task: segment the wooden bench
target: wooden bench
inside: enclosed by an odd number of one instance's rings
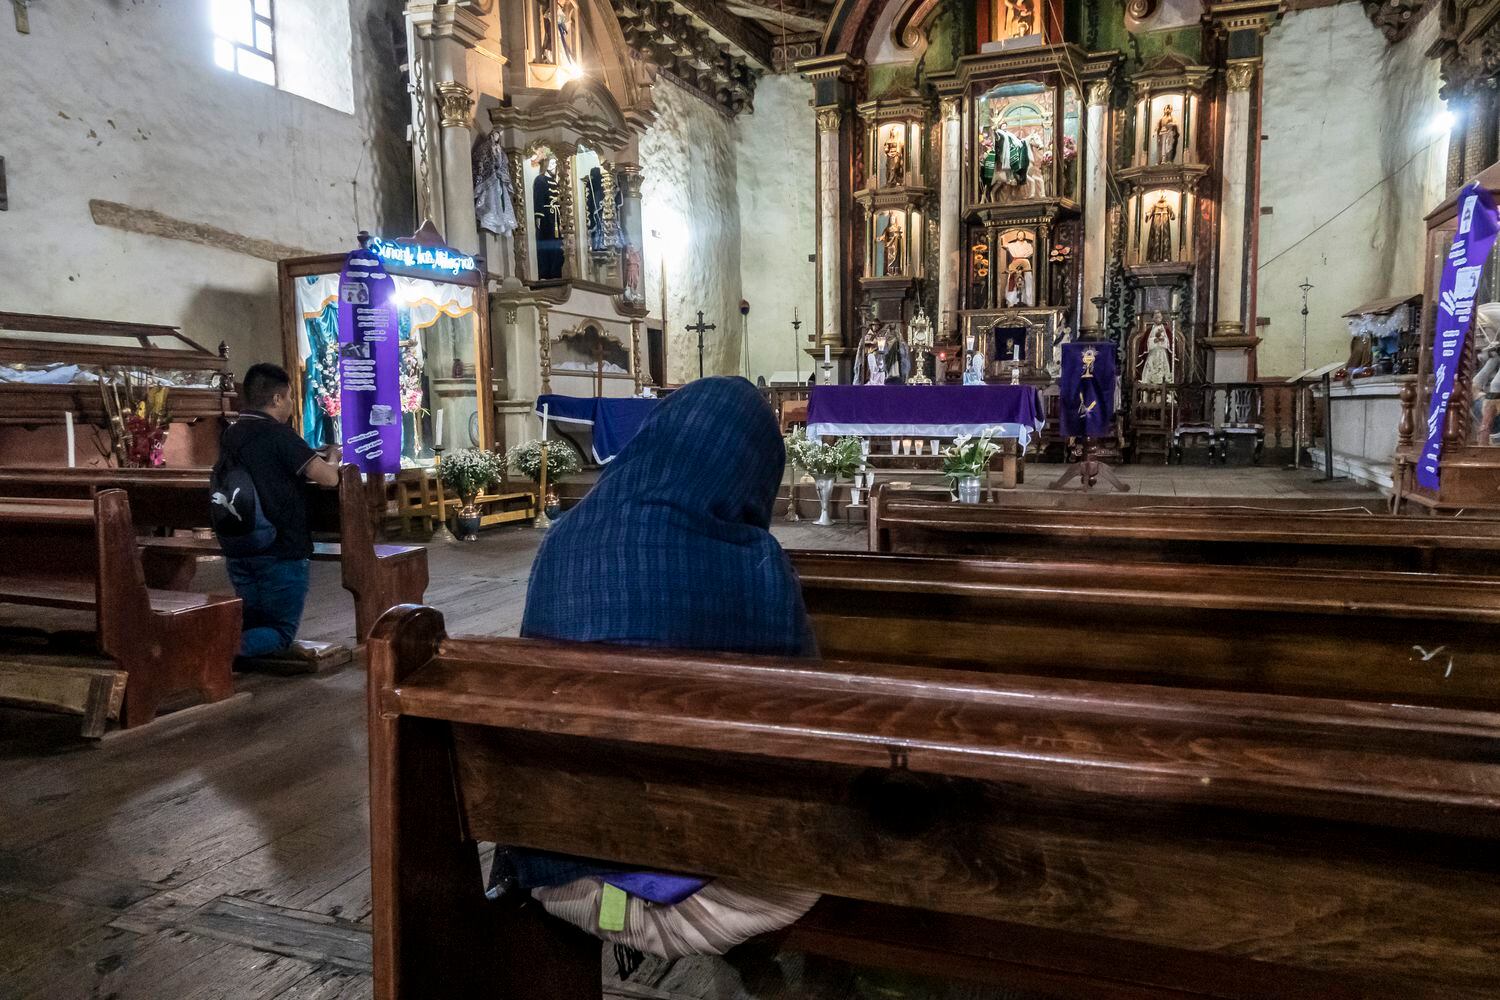
[[[1482,712],[864,664],[703,655],[518,640],[447,638],[438,612],[405,606],[386,613],[371,637],[369,699],[375,996],[381,1000],[492,996],[578,1000],[600,998],[600,944],[522,900],[487,902],[476,842],[488,841],[821,892],[826,898],[784,936],[785,945],[853,961],[1091,1000],[1209,997],[1225,1000],[1477,1000],[1500,992],[1500,867],[1494,862],[1500,833],[1500,715]]]
[[[427,554],[422,546],[377,544],[368,509],[369,488],[354,465],[340,469],[340,485],[337,492],[308,485],[309,524],[315,535],[338,540],[315,542],[313,559],[341,562],[343,587],[355,598],[356,636],[362,643],[382,611],[397,604],[422,601],[428,581]],[[0,494],[45,497],[88,497],[103,489],[120,487],[129,493],[138,531],[207,530],[209,507],[208,470],[147,470],[79,469],[75,470],[0,470]],[[216,539],[169,536],[140,538],[147,584],[156,588],[185,590],[191,587],[199,560],[221,554]]]
[[[128,728],[150,722],[165,699],[194,692],[206,701],[217,701],[233,694],[232,664],[241,636],[241,602],[235,597],[147,589],[137,549],[128,497],[122,490],[99,491],[93,500],[0,499],[0,550],[11,554],[0,566],[0,603],[90,612],[94,615],[98,647],[125,675],[122,707],[114,697],[113,682],[100,675],[41,674],[23,662],[0,668],[0,700],[29,707],[46,708],[84,715],[84,736],[100,736],[113,711]]]
[[[1290,566],[1361,571],[1411,571],[1485,575],[1500,573],[1500,521],[1387,515],[1229,509],[1051,509],[1004,504],[951,504],[902,491],[878,488],[871,511],[870,550],[889,553],[1000,556],[1007,558]]]
[[[1353,573],[1326,570],[1129,563],[1016,562],[987,559],[794,550],[789,553],[824,657],[1016,673],[1441,705],[1500,708],[1500,579],[1404,573]]]

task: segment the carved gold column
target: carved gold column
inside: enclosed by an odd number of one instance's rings
[[[554,150],[558,160],[558,186],[560,206],[560,234],[563,244],[564,258],[561,276],[565,279],[576,279],[580,273],[578,265],[576,174],[576,148],[560,146]]]
[[[473,144],[471,125],[474,102],[472,91],[467,86],[451,80],[437,83],[435,87],[439,106],[443,162],[444,235],[449,245],[470,253],[479,253],[480,247],[474,204],[474,184],[471,152]]]
[[[1106,241],[1107,183],[1109,151],[1112,147],[1107,138],[1111,88],[1108,80],[1098,80],[1090,84],[1087,93],[1086,139],[1083,146],[1085,160],[1083,276],[1083,291],[1081,307],[1082,328],[1095,332],[1098,314],[1091,301],[1095,296],[1106,296],[1105,279],[1107,251]]]
[[[938,246],[939,250],[937,324],[941,336],[957,335],[958,289],[962,265],[960,232],[961,228],[961,108],[960,97],[942,97],[940,104],[941,148]]]
[[[524,154],[520,148],[507,148],[505,152],[512,191],[512,200],[519,225],[513,235],[513,252],[517,279],[524,281],[534,277],[529,273],[528,254],[528,240],[535,226],[524,182]]]
[[[818,145],[818,165],[820,298],[818,346],[840,347],[842,340],[842,262],[840,225],[840,178],[842,166],[841,130],[843,113],[835,106],[817,111]]]
[[[638,317],[631,320],[632,359],[635,393],[639,396],[645,384],[645,376],[641,356],[640,341],[641,321]]]
[[[546,394],[551,393],[550,377],[551,373],[550,358],[550,326],[549,311],[546,305],[538,305],[539,357],[541,380],[541,393]]]
[[[608,161],[601,161],[601,194],[603,201],[601,206],[602,250],[595,253],[596,264],[603,266],[605,283],[612,285],[618,283],[620,275],[619,227],[620,223],[616,211],[616,190],[615,167]]]

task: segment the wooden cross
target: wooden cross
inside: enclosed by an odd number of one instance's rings
[[[603,384],[603,377],[605,357],[605,343],[603,338],[599,337],[594,343],[592,353],[592,359],[595,363],[596,367],[595,392],[596,398],[604,397]]]
[[[700,378],[704,377],[704,332],[715,330],[717,324],[704,324],[704,311],[698,310],[698,321],[696,325],[689,325],[685,329],[690,332],[696,332],[698,336],[698,351],[700,367]]]

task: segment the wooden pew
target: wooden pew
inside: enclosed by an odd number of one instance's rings
[[[194,691],[207,702],[227,698],[233,691],[231,667],[241,637],[241,604],[238,598],[148,589],[140,563],[127,495],[118,489],[99,492],[92,500],[0,499],[0,550],[11,555],[0,564],[0,603],[92,612],[99,649],[125,673],[122,708],[111,704],[113,693],[101,694],[98,676],[81,686],[82,676],[52,676],[48,684],[39,686],[37,673],[19,666],[0,673],[0,700],[32,707],[46,707],[85,715],[84,736],[100,736],[113,707],[127,727],[150,722],[165,699]],[[67,697],[67,688],[86,690],[83,706]],[[17,558],[23,552],[36,553],[36,558]]]
[[[369,700],[375,996],[380,1000],[485,997],[593,1000],[601,996],[599,944],[526,902],[487,902],[476,842],[489,841],[578,854],[641,867],[736,878],[821,892],[826,898],[785,935],[785,945],[862,963],[1033,990],[1069,1000],[1314,1000],[1477,1000],[1500,992],[1500,862],[1500,766],[1493,754],[1500,718],[1494,713],[890,666],[678,653],[518,640],[448,638],[437,611],[403,606],[384,615],[371,637]]]
[[[942,502],[909,492],[878,488],[871,511],[870,550],[889,553],[1000,556],[1007,558],[1260,565],[1370,571],[1412,571],[1478,575],[1500,574],[1500,520],[1206,508],[1199,510],[1103,509],[1076,510]]]
[[[422,546],[377,544],[367,507],[368,493],[357,467],[343,466],[337,492],[308,485],[309,523],[315,535],[338,539],[315,542],[313,560],[340,562],[343,586],[355,599],[356,637],[363,642],[381,613],[396,604],[422,601],[428,581],[427,552]],[[104,488],[124,488],[131,496],[135,522],[139,531],[207,529],[209,508],[208,470],[155,470],[80,469],[72,470],[0,470],[0,495],[51,497],[88,497]],[[191,587],[199,559],[220,555],[215,539],[165,536],[140,539],[148,586],[182,591]]]
[[[1491,708],[1500,707],[1500,579],[1444,575],[1138,563],[1011,562],[988,559],[793,550],[789,554],[825,657],[1157,684]]]

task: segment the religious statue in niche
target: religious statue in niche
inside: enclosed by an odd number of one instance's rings
[[[1052,162],[1050,128],[1047,115],[1035,102],[1035,98],[1027,97],[1014,104],[1015,99],[1000,99],[989,104],[990,126],[981,135],[982,156],[978,167],[983,201],[995,202],[1046,198],[1049,193],[1049,175]]]
[[[620,238],[618,222],[623,214],[623,192],[617,187],[605,183],[606,179],[604,169],[597,165],[590,169],[585,187],[587,229],[591,254],[598,256],[607,256],[619,249]]]
[[[892,129],[887,135],[883,147],[886,186],[902,186],[905,182],[905,162],[904,151],[898,129]]]
[[[578,37],[577,33],[578,11],[576,0],[556,0],[556,17],[557,33],[561,51],[563,65],[575,69],[579,64],[577,48]]]
[[[1173,116],[1172,104],[1167,104],[1163,109],[1155,130],[1156,162],[1162,164],[1172,163],[1176,161],[1180,141],[1181,131]]]
[[[893,214],[888,216],[888,220],[879,241],[883,246],[883,275],[888,276],[900,276],[903,272],[902,258],[903,254],[904,234],[899,217]]]
[[[1010,308],[1035,306],[1037,300],[1034,264],[1035,244],[1033,233],[1028,230],[1012,230],[1001,234],[1000,243],[1007,258],[1004,304]]]
[[[533,0],[534,18],[534,62],[553,66],[556,62],[555,40],[556,36],[556,18],[554,4],[555,0]]]
[[[1041,34],[1041,28],[1039,16],[1040,0],[994,0],[992,8],[992,22],[994,26],[994,39],[1003,41]]]
[[[1171,334],[1164,320],[1162,311],[1154,312],[1146,334],[1144,356],[1141,366],[1139,380],[1143,385],[1165,385],[1174,382],[1175,353]]]
[[[640,249],[633,245],[628,245],[625,252],[624,277],[624,297],[627,302],[638,302],[643,300],[643,295],[641,287],[642,273],[642,255]]]
[[[1172,223],[1177,217],[1164,192],[1158,198],[1147,214],[1147,238],[1145,258],[1147,263],[1158,263],[1171,261],[1174,257],[1172,243]]]
[[[561,213],[562,209],[556,158],[548,154],[541,162],[541,168],[533,184],[533,212],[537,257],[537,276],[539,280],[550,280],[562,277],[564,257]]]

